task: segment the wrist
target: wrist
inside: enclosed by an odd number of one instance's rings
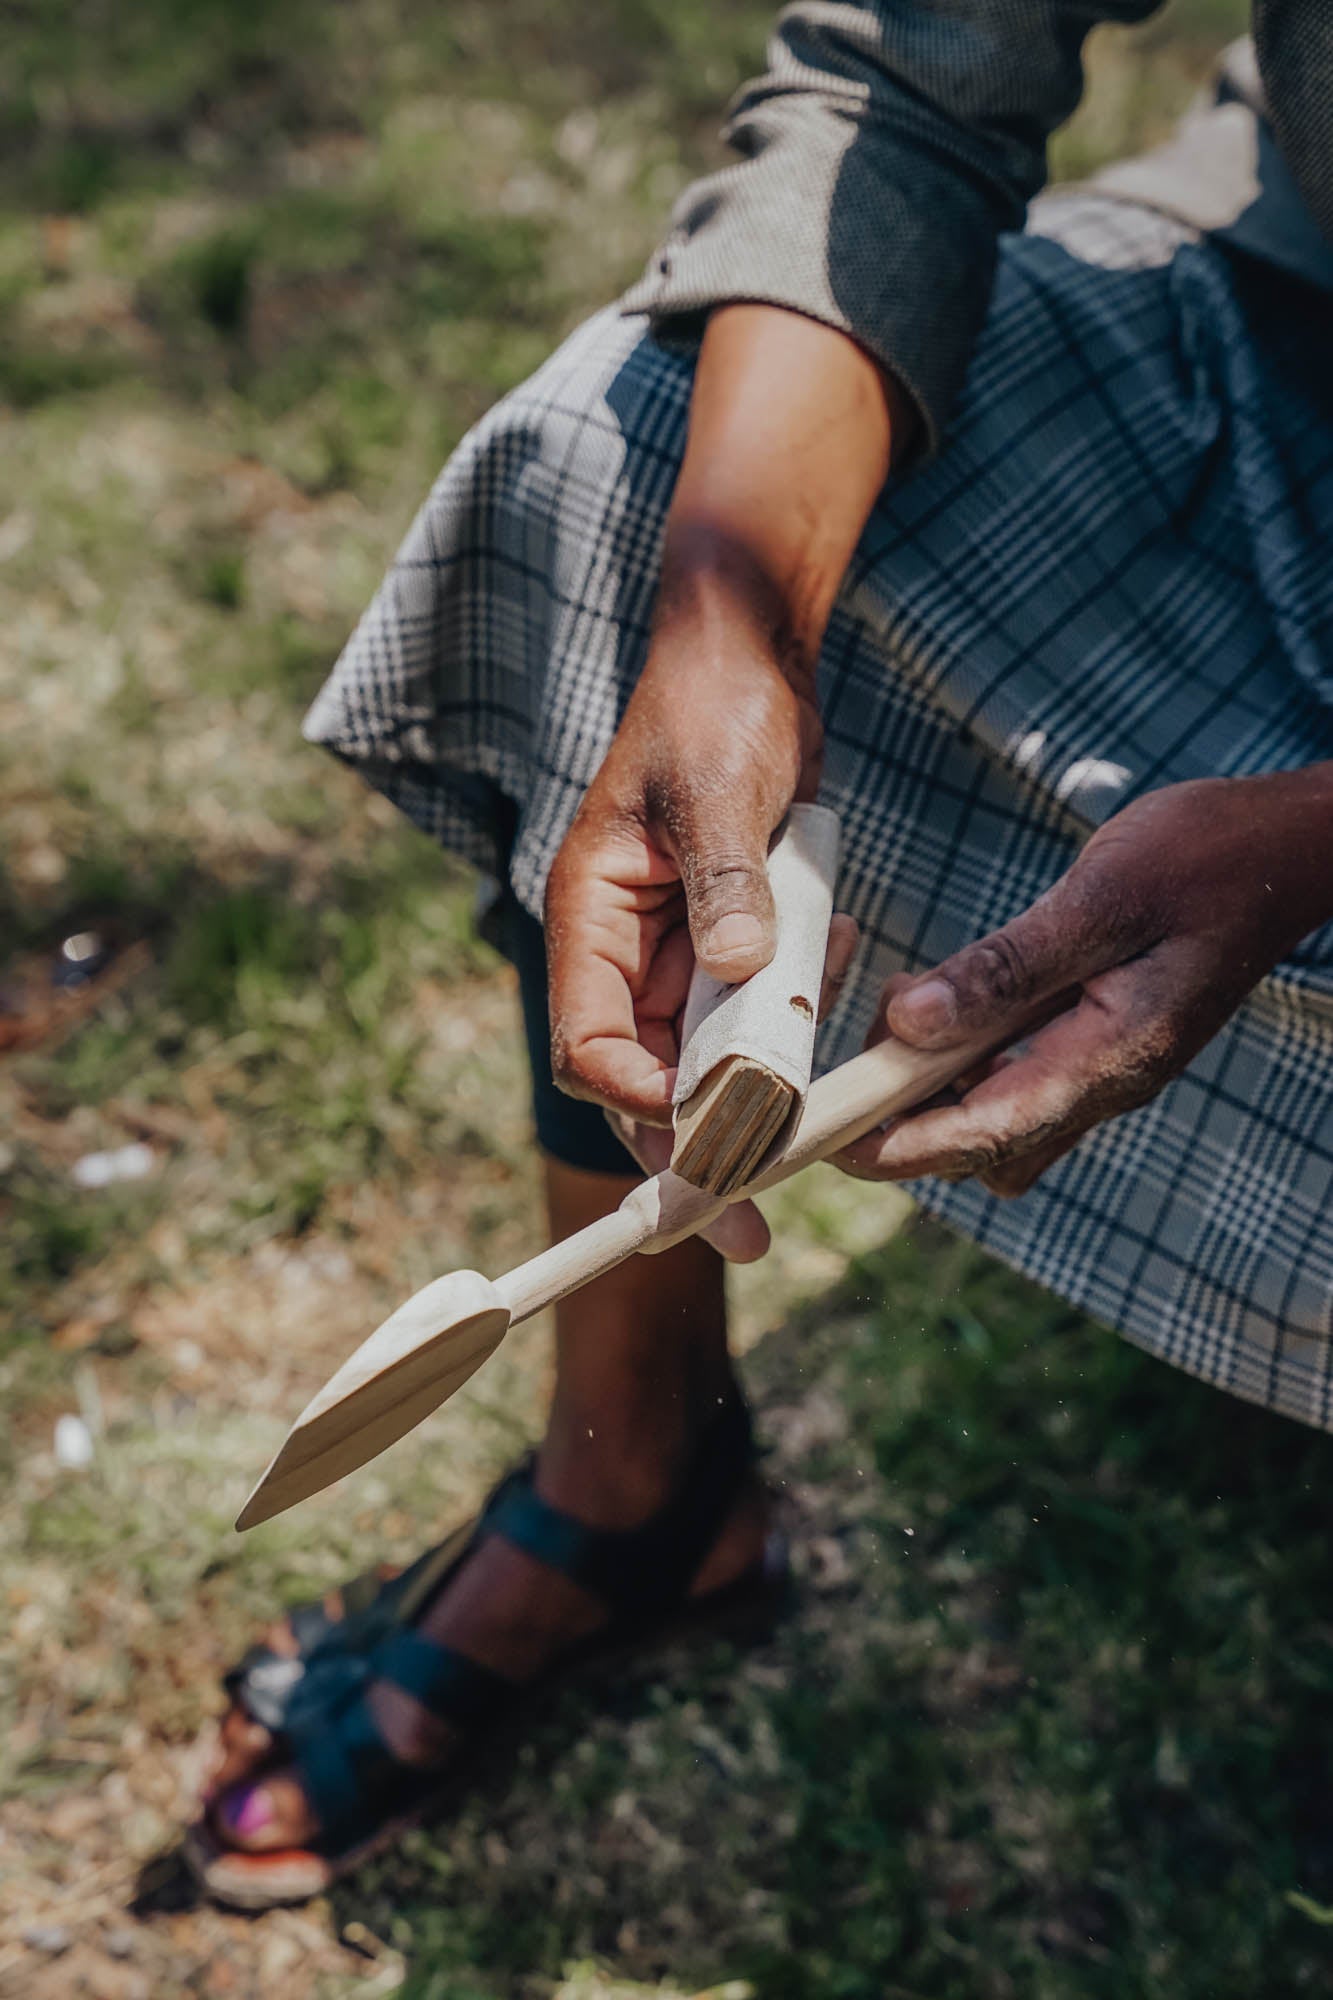
[[[718,520],[694,516],[670,522],[663,557],[652,649],[654,656],[687,654],[691,660],[719,673],[775,670],[806,698],[812,698],[819,651],[837,585],[803,571],[799,561],[780,562],[756,548],[751,537]]]

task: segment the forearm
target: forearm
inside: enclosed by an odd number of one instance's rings
[[[911,405],[870,356],[846,336],[799,314],[765,306],[735,305],[713,315],[703,341],[692,399],[687,448],[668,518],[657,620],[658,644],[685,633],[692,648],[714,655],[719,666],[757,649],[799,679],[812,673],[828,618],[867,516],[912,423]]]

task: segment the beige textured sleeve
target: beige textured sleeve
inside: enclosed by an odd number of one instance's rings
[[[724,135],[739,159],[688,188],[677,203],[671,228],[642,278],[621,302],[625,310],[649,312],[660,332],[690,334],[713,307],[742,300],[797,310],[851,336],[899,379],[919,409],[927,451],[938,446],[963,380],[990,294],[999,232],[1020,227],[1026,205],[1046,179],[1046,136],[1070,115],[1082,93],[1082,40],[1098,20],[1136,21],[1157,10],[1160,0],[793,0],[779,14],[768,52],[768,69],[734,99]]]

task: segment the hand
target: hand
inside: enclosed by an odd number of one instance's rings
[[[754,1201],[737,1201],[730,1204],[713,1224],[699,1233],[729,1262],[746,1263],[757,1261],[767,1252],[771,1238],[767,1223]],[[858,926],[850,916],[836,913],[831,921],[817,1014],[818,1021],[823,1022],[840,992],[859,941]],[[673,1134],[610,1111],[607,1115],[619,1138],[648,1174],[657,1174],[669,1166],[673,1143]]]
[[[793,800],[815,797],[821,741],[813,679],[828,615],[896,444],[911,436],[913,418],[906,394],[848,337],[794,312],[736,304],[712,314],[703,340],[691,398],[687,447],[666,524],[656,621],[649,657],[623,722],[553,867],[546,903],[554,1072],[562,1088],[654,1125],[667,1125],[678,1053],[678,1020],[696,960],[722,981],[736,982],[759,970],[773,955],[774,922],[765,864],[770,839]]]
[[[1148,1102],[1215,1035],[1249,992],[1308,932],[1333,917],[1333,764],[1270,776],[1186,782],[1140,797],[1098,831],[1068,873],[1019,918],[920,977],[891,980],[872,1042],[891,1034],[922,1048],[943,1048],[976,1035],[1015,1033],[1045,1003],[1068,1002],[1018,1052],[999,1057],[968,1081],[960,1103],[925,1109],[859,1141],[837,1159],[846,1172],[867,1179],[979,1178],[998,1195],[1018,1196],[1096,1124]]]
[[[775,945],[774,914],[765,863],[770,840],[793,799],[815,796],[821,735],[812,692],[784,674],[738,617],[711,644],[699,638],[661,643],[647,664],[606,760],[590,787],[550,874],[546,903],[554,1074],[562,1088],[654,1125],[668,1125],[678,1054],[678,1023],[696,960],[720,981],[739,982],[769,962]]]

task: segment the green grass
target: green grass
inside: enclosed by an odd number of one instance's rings
[[[450,1265],[503,1270],[536,1247],[538,1203],[511,976],[472,935],[470,881],[300,737],[300,717],[446,454],[473,420],[639,268],[676,190],[715,153],[719,107],[760,56],[769,0],[589,0],[262,6],[258,0],[18,0],[6,20],[0,119],[0,978],[42,983],[63,935],[100,929],[130,974],[38,1047],[0,1057],[0,1712],[3,1722],[0,1990],[51,2000],[73,1991],[513,2000],[747,2000],[1274,2000],[1327,1988],[1333,1896],[1326,1725],[1333,1637],[1320,1586],[1329,1447],[1182,1382],[934,1234],[896,1239],[902,1203],[824,1174],[781,1194],[774,1256],[738,1280],[738,1329],[797,1527],[805,1589],[794,1621],[753,1656],[718,1646],[562,1701],[508,1769],[308,1917],[239,1925],[208,1911],[128,1917],[137,1867],[169,1842],[195,1782],[188,1756],[225,1664],[269,1613],[463,1515],[537,1427],[547,1376],[541,1328],[516,1333],[462,1399],[339,1492],[239,1540],[229,1526],[249,1481],[329,1366],[403,1295]],[[1180,0],[1142,34],[1095,37],[1090,98],[1054,153],[1067,175],[1162,136],[1246,11],[1241,0]],[[148,1136],[153,1174],[100,1192],[75,1185],[78,1158]],[[90,1469],[62,1471],[51,1452],[55,1418],[78,1412],[96,1442]],[[34,1921],[68,1925],[70,1950],[48,1957],[22,1942]]]
[[[1275,1994],[1316,1989],[1328,1975],[1327,1946],[1288,1900],[1292,1891],[1327,1900],[1333,1885],[1326,1708],[1333,1685],[1333,1628],[1320,1584],[1333,1446],[1174,1377],[961,1248],[900,1244],[854,1277],[855,1288],[893,1301],[846,1357],[860,1444],[873,1453],[882,1484],[877,1520],[909,1641],[866,1663],[872,1685],[836,1701],[849,1763],[814,1791],[804,1814],[802,1917],[813,1943],[823,1913],[875,1874],[879,1884],[834,1950],[866,1968],[859,1976],[808,1966],[771,1988],[794,1995],[874,1992],[875,1968],[929,1994]],[[912,1827],[969,1879],[964,1909],[941,1920],[940,1889],[911,1867]],[[808,1696],[792,1703],[792,1725],[813,1767],[819,1734]],[[980,1647],[979,1688],[960,1688],[959,1663]],[[890,1903],[904,1948],[875,1943]],[[881,1688],[897,1728],[876,1725]]]
[[[686,1992],[736,1979],[765,2000],[1159,2000],[1260,2000],[1327,1989],[1333,1861],[1328,1705],[1333,1689],[1333,1627],[1322,1577],[1333,1445],[1180,1379],[939,1232],[925,1229],[870,1255],[755,1352],[750,1370],[771,1415],[772,1471],[796,1485],[807,1546],[805,1591],[792,1623],[754,1656],[719,1649],[601,1691],[594,1708],[568,1699],[507,1776],[481,1787],[440,1842],[424,1837],[338,1894],[336,1908],[395,1941],[412,1970],[404,1990],[416,2000],[509,1995],[530,1975],[589,1961]],[[815,1449],[793,1435],[793,1409],[827,1401],[837,1416]]]

